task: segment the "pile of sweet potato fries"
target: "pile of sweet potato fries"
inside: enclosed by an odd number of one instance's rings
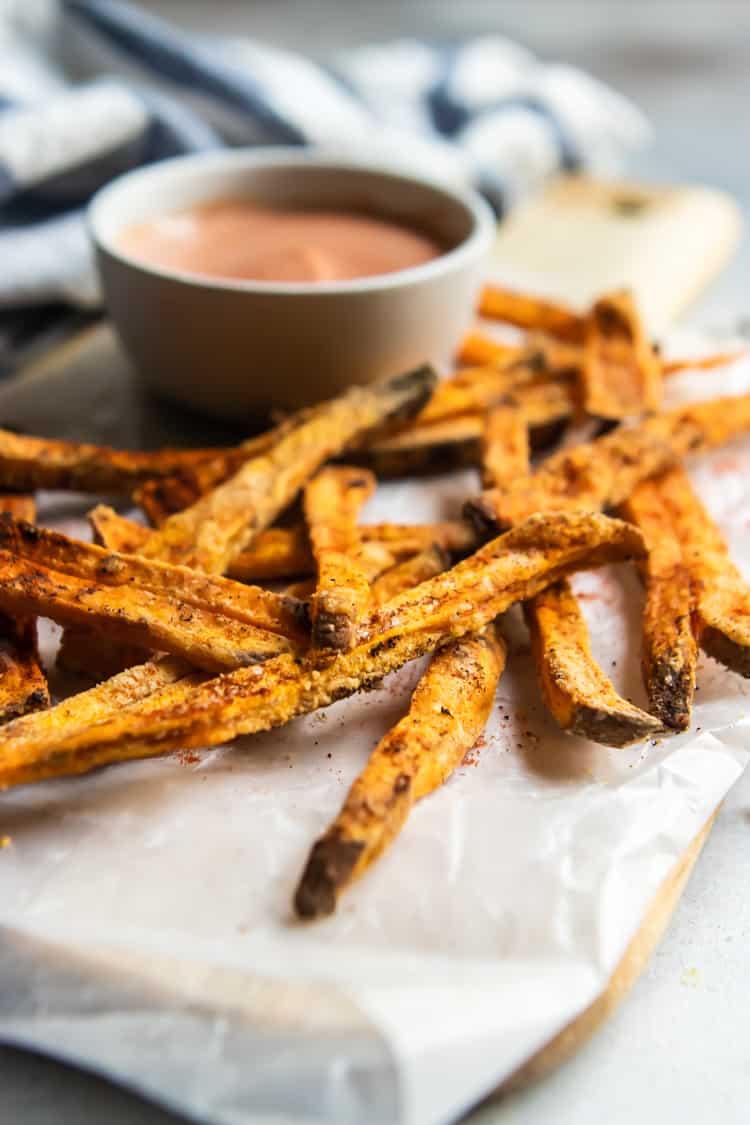
[[[403,718],[378,743],[333,824],[314,845],[294,899],[297,913],[308,918],[333,912],[339,895],[396,837],[413,803],[441,785],[482,735],[507,658],[500,614],[522,602],[543,699],[561,728],[614,747],[689,727],[699,648],[743,676],[750,676],[750,597],[719,532],[692,489],[683,461],[750,431],[750,395],[710,400],[667,411],[661,409],[662,380],[683,367],[720,366],[734,356],[664,363],[627,292],[604,295],[585,314],[491,286],[481,296],[480,313],[518,329],[513,344],[475,333],[462,342],[455,374],[441,381],[426,367],[320,404],[233,448],[128,452],[0,432],[0,787],[83,773],[105,764],[216,744],[277,726],[369,687],[408,661],[433,653]],[[633,558],[644,580],[643,672],[649,711],[621,697],[592,657],[585,620],[567,578],[573,571]],[[463,522],[361,525],[357,517],[381,477],[448,470],[459,465],[478,469],[477,493],[466,500]],[[90,514],[94,543],[79,541],[36,525],[34,492],[61,488],[133,498],[151,526],[99,505]],[[53,706],[36,644],[36,617],[50,618],[64,627],[57,660],[67,668],[92,675],[98,684]],[[571,445],[571,427],[588,419],[598,437]]]

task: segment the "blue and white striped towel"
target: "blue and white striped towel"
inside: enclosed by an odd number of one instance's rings
[[[114,0],[0,0],[0,309],[58,300],[93,308],[100,297],[82,216],[89,195],[115,174],[143,163],[214,146],[275,144],[324,145],[340,154],[363,155],[453,181],[475,182],[500,212],[560,168],[611,171],[625,150],[642,142],[649,132],[643,117],[630,103],[605,86],[570,66],[541,64],[528,51],[502,38],[486,38],[448,47],[405,41],[349,50],[322,67],[296,54],[247,40],[213,40],[183,33],[140,9]]]

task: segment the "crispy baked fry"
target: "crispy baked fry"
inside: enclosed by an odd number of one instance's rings
[[[411,417],[426,403],[436,382],[436,376],[430,368],[424,367],[379,384],[366,387],[353,387],[345,394],[317,409],[302,423],[287,433],[266,453],[247,461],[229,480],[204,496],[189,508],[170,517],[145,546],[144,553],[149,557],[187,565],[211,573],[223,573],[241,550],[289,504],[314,472],[324,463],[366,432],[388,420]]]
[[[0,613],[0,724],[24,713],[48,706],[50,701],[49,691],[45,674],[39,659],[36,620],[30,617],[15,619]],[[35,502],[33,496],[13,493],[0,495],[0,514],[7,513],[19,519],[33,519],[35,515]],[[0,583],[3,576],[0,570]]]
[[[257,586],[250,586],[224,578],[204,575],[192,570],[133,555],[120,554],[0,514],[0,550],[58,572],[82,579],[96,586],[115,587],[131,587],[169,596],[200,609],[220,613],[231,619],[298,640],[305,640],[309,631],[306,608],[291,598],[276,594]]]
[[[693,596],[689,572],[684,562],[682,547],[674,529],[670,513],[663,499],[661,477],[641,483],[622,506],[621,514],[641,529],[648,548],[648,556],[639,564],[645,585],[642,661],[644,680],[652,711],[669,729],[686,730],[690,724],[696,676],[697,647],[693,626]]]
[[[446,570],[450,564],[448,553],[437,542],[417,554],[386,571],[373,582],[372,594],[375,605],[381,605],[404,591],[412,588]]]
[[[530,451],[528,425],[522,413],[512,405],[499,405],[489,410],[485,416],[481,442],[481,467],[482,483],[485,488],[501,488],[518,477],[528,475],[530,462]]]
[[[546,705],[562,729],[610,746],[621,747],[653,736],[663,730],[660,721],[621,697],[593,659],[590,649],[588,630],[578,602],[567,581],[562,579],[523,604],[531,639],[531,645]]]
[[[153,453],[124,451],[93,445],[68,442],[16,434],[6,430],[0,430],[0,487],[17,490],[52,489],[71,489],[94,492],[128,492],[137,484],[146,479],[170,474],[182,467],[198,464],[216,456],[219,450],[196,450],[164,449]]]
[[[583,353],[580,345],[567,343],[541,334],[529,334],[522,348],[503,343],[475,331],[464,337],[456,357],[458,363],[468,366],[491,366],[503,368],[515,362],[522,362],[524,357],[535,356],[539,369],[545,370],[548,378],[577,372],[582,362]]]
[[[178,692],[179,684],[162,707],[157,693],[136,709],[122,712],[39,753],[25,745],[19,746],[12,732],[0,737],[0,787],[82,772],[110,762],[152,756],[177,748],[216,745],[242,734],[270,729],[379,682],[381,678],[405,663],[431,651],[445,641],[481,630],[514,602],[525,599],[574,570],[644,554],[642,535],[631,525],[592,512],[536,516],[489,544],[450,570],[375,609],[362,631],[365,637],[351,652],[337,654],[322,669],[286,653],[261,668],[240,669]]]
[[[324,651],[347,651],[355,643],[357,624],[371,602],[369,578],[360,561],[362,545],[357,526],[357,518],[362,507],[375,491],[376,479],[369,471],[345,466],[328,466],[319,471],[306,485],[303,504],[311,545],[317,568],[317,584],[311,607],[313,648]]]
[[[723,536],[699,499],[684,469],[677,467],[659,479],[659,494],[670,515],[673,527],[682,547],[684,564],[690,576],[694,601],[694,616],[699,645],[707,654],[741,675],[750,678],[750,587],[731,560]]]
[[[463,338],[456,354],[456,363],[465,366],[481,366],[490,365],[502,367],[517,357],[522,350],[522,346],[499,341],[477,331],[472,331]]]
[[[228,574],[237,580],[252,581],[290,578],[311,573],[315,567],[306,528],[301,524],[290,528],[269,528],[260,533],[251,546],[237,557],[229,568]],[[454,520],[422,525],[380,524],[360,525],[359,532],[364,544],[385,547],[390,557],[399,561],[437,543],[454,556],[466,555],[476,544],[476,538],[470,526],[463,521]],[[100,505],[88,514],[98,543],[123,553],[137,553],[152,534],[149,530],[119,515],[110,508]]]
[[[484,412],[476,412],[437,422],[406,427],[396,434],[377,440],[359,453],[357,457],[374,469],[379,477],[394,477],[422,473],[444,472],[462,467],[479,465],[481,453],[481,439],[484,427]],[[528,426],[531,445],[537,450],[558,439],[573,414],[573,390],[569,384],[541,383],[520,387],[504,396],[502,402],[517,409],[523,416]]]
[[[71,697],[46,710],[25,715],[8,724],[2,733],[18,754],[41,757],[53,754],[58,743],[87,731],[97,723],[106,720],[130,706],[140,704],[148,697],[179,681],[184,681],[186,685],[194,686],[206,679],[206,674],[198,672],[190,665],[175,657],[164,657],[120,672],[106,682]]]
[[[117,641],[181,655],[202,669],[221,670],[259,662],[290,649],[290,642],[285,638],[163,593],[157,594],[142,588],[97,586],[88,581],[13,555],[7,551],[0,551],[0,572],[4,576],[0,588],[0,610],[12,616],[41,615],[63,624],[96,626]]]
[[[662,372],[664,376],[680,373],[686,370],[709,370],[729,365],[748,356],[748,350],[720,353],[697,357],[688,357],[662,361]]]
[[[620,428],[595,441],[552,455],[537,472],[501,490],[489,490],[467,503],[464,510],[480,537],[488,537],[536,512],[548,511],[596,510],[621,504],[640,482],[667,469],[677,458],[721,445],[750,429],[750,394],[696,403],[659,414],[630,429]]]
[[[539,332],[574,343],[583,343],[585,332],[585,317],[560,304],[492,285],[486,285],[482,292],[479,307],[480,314],[488,318],[500,320],[526,330]]]
[[[505,665],[506,647],[494,622],[480,633],[451,642],[437,652],[415,689],[407,715],[378,743],[363,771],[352,786],[339,815],[311,851],[294,900],[296,911],[304,919],[332,914],[341,891],[379,857],[400,831],[413,804],[440,786],[460,764],[483,732],[494,701],[496,687]]]
[[[583,409],[588,415],[608,420],[618,420],[658,409],[661,399],[661,366],[659,358],[645,332],[632,296],[625,290],[602,297],[593,303],[586,320],[585,340],[581,373]]]

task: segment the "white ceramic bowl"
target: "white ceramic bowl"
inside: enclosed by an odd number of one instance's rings
[[[334,395],[352,383],[367,383],[426,361],[445,360],[468,323],[496,227],[490,209],[474,191],[456,189],[357,162],[343,163],[318,151],[295,149],[257,149],[214,152],[173,159],[126,174],[102,189],[91,202],[88,219],[96,248],[106,304],[124,346],[147,382],[157,391],[194,408],[221,417],[259,416],[275,407],[296,408]],[[424,265],[374,277],[329,283],[292,283],[221,280],[143,264],[120,248],[117,238],[126,226],[221,197],[248,198],[263,205],[357,210],[397,220],[434,235],[448,251]]]

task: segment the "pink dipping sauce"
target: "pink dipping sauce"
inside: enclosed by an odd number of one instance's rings
[[[429,236],[394,221],[354,212],[311,210],[277,210],[230,198],[204,204],[127,227],[119,236],[119,245],[126,253],[144,263],[181,272],[224,279],[276,282],[318,282],[341,281],[390,273],[428,263],[447,249]]]

